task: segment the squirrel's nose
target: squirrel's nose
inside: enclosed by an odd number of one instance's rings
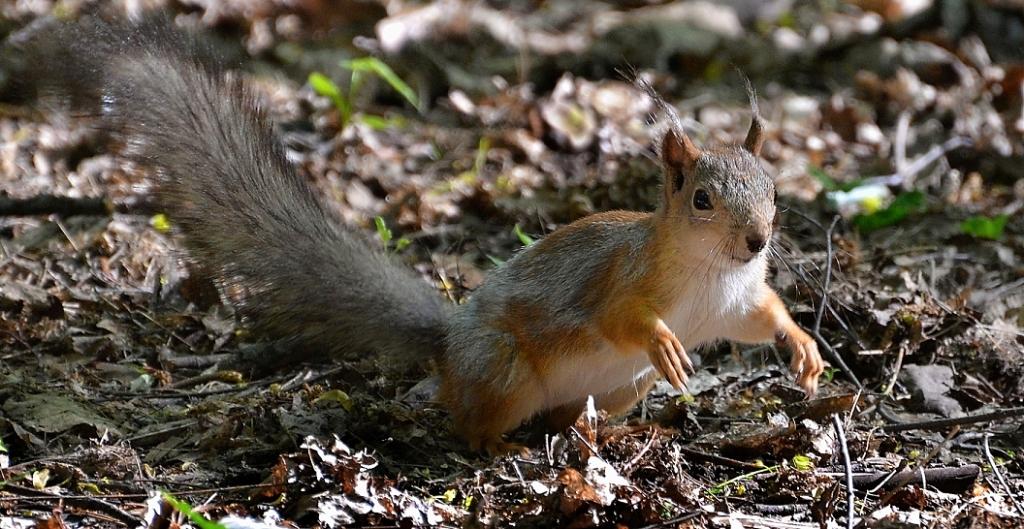
[[[746,238],[747,247],[750,252],[755,254],[761,251],[765,247],[766,243],[766,239],[760,236],[754,235],[748,235]]]

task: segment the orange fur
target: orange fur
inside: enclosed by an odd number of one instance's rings
[[[729,338],[739,341],[753,343],[776,341],[787,346],[793,353],[791,370],[798,375],[797,381],[812,396],[816,391],[819,378],[824,369],[824,362],[821,357],[814,339],[799,327],[793,320],[784,304],[777,294],[765,285],[765,292],[762,302],[746,321],[749,323]]]

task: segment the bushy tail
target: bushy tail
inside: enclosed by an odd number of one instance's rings
[[[411,271],[343,228],[289,163],[259,101],[236,75],[222,71],[200,58],[209,56],[196,41],[173,30],[161,21],[128,26],[91,21],[63,28],[45,37],[47,76],[63,85],[62,91],[73,99],[98,101],[105,125],[125,140],[128,157],[153,171],[158,183],[158,199],[176,225],[184,232],[191,257],[214,274],[223,290],[257,331],[274,338],[293,338],[305,352],[316,354],[361,354],[367,352],[422,355],[436,354],[442,346],[448,308],[441,296]]]

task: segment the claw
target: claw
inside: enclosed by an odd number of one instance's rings
[[[652,345],[648,354],[653,365],[672,386],[679,390],[683,390],[688,381],[687,368],[692,374],[693,366],[681,343],[672,331],[660,319],[656,327]]]
[[[816,341],[798,328],[796,332],[789,332],[786,338],[787,345],[793,354],[790,368],[797,378],[797,382],[805,391],[808,397],[814,396],[817,390],[819,378],[824,369],[824,363],[820,355]]]

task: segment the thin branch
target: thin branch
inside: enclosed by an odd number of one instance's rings
[[[882,430],[890,433],[909,430],[939,430],[956,426],[1024,416],[1024,407],[1016,407],[1008,408],[989,413],[952,418],[913,422],[897,422],[894,414],[883,406],[879,406],[879,410],[886,419],[895,423],[883,426]]]
[[[853,372],[838,353],[820,333],[820,327],[824,311],[827,305],[828,291],[832,273],[832,262],[834,258],[834,250],[832,244],[832,233],[841,217],[835,216],[827,229],[821,223],[807,215],[794,209],[792,211],[824,232],[826,236],[826,251],[827,249],[825,275],[822,282],[822,290],[820,303],[816,310],[815,323],[810,333],[828,354],[830,361],[837,366],[843,372],[845,376],[859,388],[864,388],[857,376]]]
[[[840,218],[837,214],[833,219],[829,227],[825,229],[826,243],[826,263],[819,305],[817,309],[815,321],[811,334],[828,352],[831,360],[838,365],[841,371],[859,388],[864,388],[860,381],[838,353],[824,338],[820,333],[820,327],[825,308],[828,303],[828,294],[832,272],[832,262],[834,258],[834,251],[832,243],[832,235]]]
[[[760,465],[705,452],[684,446],[679,446],[680,452],[688,455],[696,459],[719,464],[745,470],[757,470],[765,468]]]
[[[832,241],[833,233],[841,217],[836,215],[825,232],[826,244],[826,256],[825,271],[819,305],[817,309],[814,327],[814,332],[820,332],[820,328],[826,306],[828,302],[828,294],[832,272],[832,263],[834,256]]]
[[[901,169],[894,174],[871,177],[864,180],[863,185],[878,184],[897,187],[905,187],[907,182],[931,164],[952,150],[964,147],[969,147],[973,144],[970,139],[963,137],[953,137],[940,145],[936,145]]]
[[[928,485],[944,492],[956,493],[968,490],[977,478],[981,470],[978,465],[968,464],[969,465],[922,469],[914,468],[901,470],[895,473],[888,471],[883,471],[853,474],[854,487],[867,491],[892,490],[908,485],[921,485],[923,478],[927,480]],[[844,475],[837,472],[821,472],[820,475],[834,476],[838,477]]]
[[[0,484],[0,488],[19,494],[14,499],[41,501],[60,501],[68,505],[87,511],[91,511],[103,514],[129,527],[137,527],[142,520],[123,510],[111,503],[93,497],[83,496],[64,496],[17,485],[8,482]],[[12,501],[11,497],[0,496],[0,500]]]
[[[986,434],[983,438],[983,442],[984,452],[988,463],[992,471],[1010,499],[1016,509],[1020,515],[1024,516],[1024,509],[1002,474],[999,469],[989,447],[989,442],[990,434]]]
[[[77,198],[65,196],[44,194],[26,198],[12,198],[0,193],[0,216],[27,216],[56,215],[64,217],[80,215],[107,216],[113,213],[129,213],[146,214],[154,212],[158,209],[146,197],[134,196],[115,201],[104,197],[87,197]]]
[[[851,462],[846,438],[842,422],[838,414],[832,414],[832,422],[840,447],[843,461],[845,477],[847,509],[847,516],[846,525],[847,529],[853,529],[854,525],[855,509],[855,492]]]

